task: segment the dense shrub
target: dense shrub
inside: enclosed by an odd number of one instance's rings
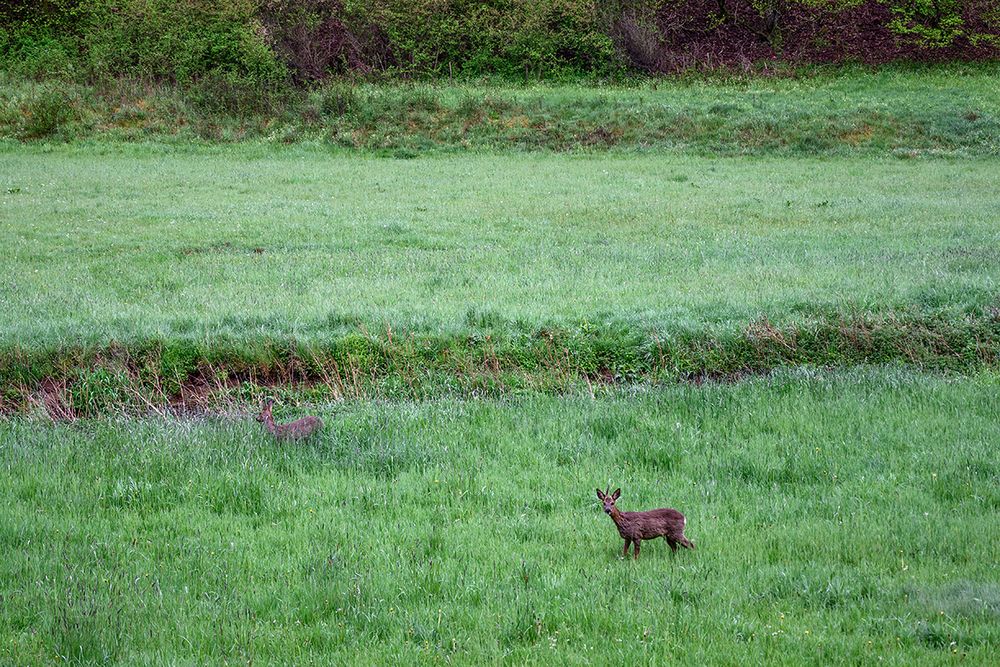
[[[889,0],[885,2],[893,18],[888,25],[892,32],[905,38],[909,42],[922,47],[935,48],[950,47],[963,41],[975,46],[982,44],[996,46],[1000,43],[1000,5],[993,0]]]
[[[117,77],[148,78],[221,89],[224,94],[255,85],[269,91],[292,79],[302,83],[346,73],[421,76],[501,75],[507,77],[549,77],[584,73],[604,75],[630,68],[662,73],[690,68],[743,67],[777,59],[791,63],[996,58],[1000,52],[1000,4],[993,0],[488,0],[162,0],[10,0],[0,6],[0,61],[4,68],[24,77]]]
[[[5,86],[0,97],[0,133],[22,140],[50,139],[59,137],[67,138],[75,134],[80,128],[82,109],[88,105],[80,96],[76,86],[61,85],[56,82],[25,82],[20,85]]]
[[[614,67],[615,57],[613,45],[604,28],[596,0],[516,0],[485,2],[470,0],[354,0],[353,10],[368,16],[385,29],[400,71],[443,75],[456,73],[473,74],[495,73],[510,76],[537,75],[555,75],[577,71],[602,72]]]
[[[189,0],[181,4],[173,0],[117,0],[91,1],[85,38],[87,65],[96,73],[136,75],[172,79],[182,82],[193,81],[202,76],[222,71],[263,84],[284,78],[286,70],[266,41],[263,27],[257,17],[256,0]]]
[[[364,74],[387,69],[392,63],[389,41],[381,27],[368,20],[365,13],[346,9],[342,0],[266,0],[260,7],[262,21],[267,31],[268,41],[283,60],[289,64],[296,78],[301,81],[320,80],[333,73],[359,72]]]
[[[895,60],[978,59],[997,57],[1000,44],[1000,12],[991,0],[621,0],[608,6],[607,23],[618,47],[634,66],[649,71],[673,71],[694,67],[748,67],[757,62],[778,59],[794,63],[843,62],[881,63]]]
[[[17,35],[0,31],[0,53],[6,54],[4,59],[10,72],[21,77],[38,78],[54,75],[63,77],[71,75],[75,71],[76,60],[73,56],[73,47],[69,40],[58,40],[53,32],[41,30],[22,30]]]
[[[286,66],[273,52],[258,16],[259,3],[255,0],[145,0],[15,0],[0,10],[0,44],[7,67],[11,69],[26,68],[51,75],[51,61],[65,60],[90,77],[119,76],[172,80],[184,83],[220,71],[259,83],[275,82],[286,77]]]

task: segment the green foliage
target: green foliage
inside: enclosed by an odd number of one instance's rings
[[[25,111],[25,122],[23,128],[22,136],[29,139],[49,137],[57,132],[61,126],[68,122],[72,117],[72,110],[68,103],[67,97],[57,90],[43,90],[29,102]]]
[[[195,0],[179,3],[163,0],[54,0],[42,4],[19,0],[0,10],[0,65],[19,76],[100,79],[122,77],[189,83],[209,77],[225,82],[223,95],[238,84],[271,88],[292,79],[300,84],[322,80],[333,74],[387,75],[409,77],[499,76],[509,80],[590,76],[620,76],[630,67],[659,71],[674,57],[691,58],[689,66],[736,66],[732,59],[716,62],[715,49],[735,53],[728,39],[764,40],[776,54],[804,46],[784,43],[787,37],[839,30],[848,10],[862,8],[879,13],[878,2],[887,3],[892,19],[881,31],[899,36],[908,44],[907,57],[957,45],[980,47],[979,58],[1000,44],[1000,10],[985,0],[742,0],[715,8],[698,2],[562,0],[483,2],[464,0]],[[684,56],[685,45],[691,39],[708,40],[700,49],[706,53]],[[244,93],[229,99],[238,103],[252,102]],[[896,57],[891,50],[878,58]]]
[[[438,0],[352,0],[344,4],[348,12],[370,17],[385,31],[392,53],[397,57],[397,72],[438,76],[494,74],[514,78],[563,75],[584,72],[608,73],[616,67],[616,54],[611,40],[604,32],[597,3],[592,0],[548,0],[544,2],[515,2],[485,3],[466,0],[443,3]]]
[[[960,11],[966,3],[962,0],[888,0],[893,17],[889,25],[890,29],[900,35],[913,40],[922,46],[933,48],[947,47],[953,44],[957,38],[965,35],[965,22]]]
[[[610,72],[618,67],[615,51],[594,0],[498,3],[380,0],[258,2],[254,0],[194,1],[180,4],[166,0],[66,0],[58,11],[29,6],[7,16],[0,52],[13,70],[25,74],[71,73],[77,63],[90,76],[122,76],[165,79],[185,83],[219,72],[260,85],[285,80],[288,62],[308,79],[323,78],[326,72],[357,68],[418,75],[498,74],[515,78]]]
[[[495,397],[531,391],[550,394],[603,391],[616,386],[650,387],[682,381],[733,380],[795,367],[847,367],[870,364],[907,365],[940,372],[960,373],[1000,367],[1000,320],[990,313],[951,320],[939,315],[920,318],[900,312],[881,316],[813,318],[810,322],[776,327],[765,319],[751,323],[739,331],[649,333],[620,324],[599,326],[586,322],[578,328],[546,327],[537,331],[497,328],[485,335],[421,335],[400,331],[395,336],[375,337],[350,334],[321,341],[258,341],[217,340],[180,364],[167,365],[165,348],[157,359],[157,346],[141,345],[86,351],[73,347],[40,351],[34,355],[45,362],[27,366],[7,350],[0,351],[9,376],[20,378],[3,388],[10,401],[8,409],[22,411],[35,405],[30,396],[44,394],[43,406],[52,418],[144,413],[186,403],[199,409],[214,409],[237,400],[258,401],[262,392],[283,392],[288,385],[300,386],[288,395],[320,399],[418,399],[447,396]]]
[[[23,27],[16,31],[0,29],[0,65],[14,76],[39,79],[60,79],[70,77],[77,70],[78,62],[72,45],[65,37],[58,39],[54,31],[28,28]]]
[[[170,395],[178,393],[183,385],[187,383],[196,370],[200,359],[199,351],[192,343],[185,341],[171,341],[149,351],[151,357],[159,356],[157,365],[151,368],[146,369],[148,374],[144,381],[159,383],[163,391]]]
[[[285,79],[284,68],[267,45],[255,14],[256,3],[252,0],[228,0],[221,2],[202,0],[179,4],[168,0],[125,0],[113,4],[98,0],[89,4],[89,24],[84,38],[87,65],[95,74],[116,75],[124,73],[138,77],[162,78],[182,82],[194,81],[204,76],[220,73],[259,85],[266,85]]]
[[[0,56],[10,72],[27,76],[66,77],[79,74],[98,79],[123,76],[191,84],[208,77],[227,99],[222,104],[254,102],[246,93],[232,95],[232,87],[271,89],[287,80],[287,70],[265,39],[265,32],[257,17],[258,3],[254,0],[226,0],[222,2],[202,0],[180,3],[164,0],[66,0],[62,2],[27,6],[7,16],[0,41]]]
[[[37,82],[22,81],[8,86],[0,86],[0,127],[7,136],[24,141],[45,140],[71,140],[84,128],[81,124],[93,102],[86,99],[81,87],[50,81]]]
[[[71,380],[69,401],[74,413],[82,417],[112,414],[130,402],[129,388],[135,386],[123,368],[97,366],[93,368],[79,369]]]

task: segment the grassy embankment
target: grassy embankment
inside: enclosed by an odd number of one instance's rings
[[[57,81],[34,82],[10,76],[0,78],[0,137],[15,141],[154,141],[185,145],[194,142],[308,143],[411,157],[421,153],[475,150],[546,150],[667,149],[713,155],[771,154],[794,155],[997,155],[1000,151],[1000,88],[997,64],[909,68],[815,70],[788,77],[710,78],[639,80],[627,85],[542,84],[517,86],[500,83],[332,83],[307,91],[290,91],[276,98],[256,90],[173,87],[134,81],[108,81],[93,86]]]
[[[329,425],[316,441],[302,445],[274,444],[252,422],[94,421],[72,426],[0,421],[0,548],[0,661],[47,665],[57,658],[145,663],[249,661],[262,664],[354,662],[360,654],[368,663],[639,662],[823,664],[851,662],[898,664],[987,664],[999,646],[1000,589],[995,553],[1000,534],[999,384],[994,373],[952,382],[887,370],[830,375],[797,372],[733,385],[681,386],[632,397],[620,394],[595,402],[587,398],[526,397],[510,402],[444,400],[417,404],[350,402],[322,412]],[[645,543],[639,563],[619,561],[622,542],[594,498],[595,485],[622,486],[625,510],[668,504],[684,509],[697,550],[672,556],[662,540]]]

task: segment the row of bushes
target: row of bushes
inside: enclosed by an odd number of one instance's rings
[[[209,76],[250,81],[263,86],[322,79],[331,74],[357,73],[414,76],[475,76],[536,77],[586,73],[606,75],[634,70],[666,72],[695,67],[749,68],[774,58],[794,63],[856,61],[873,63],[904,59],[989,59],[1000,55],[1000,3],[991,0],[488,0],[39,0],[9,0],[0,6],[0,64],[19,75],[82,78],[137,76],[184,83]]]

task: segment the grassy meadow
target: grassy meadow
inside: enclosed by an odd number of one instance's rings
[[[761,664],[988,664],[1000,643],[1000,588],[996,563],[1000,502],[1000,382],[989,372],[954,382],[893,369],[861,369],[835,374],[801,370],[735,384],[625,392],[603,398],[531,396],[502,402],[453,400],[417,403],[347,402],[321,410],[328,428],[310,444],[277,444],[244,419],[87,421],[73,425],[20,421],[0,423],[0,549],[0,661],[28,665],[61,661],[178,664],[348,664],[363,658],[370,664],[596,664]],[[697,550],[672,555],[664,541],[645,542],[639,562],[620,560],[622,541],[596,501],[594,487],[623,488],[623,509],[675,506],[685,511]]]
[[[844,311],[945,313],[953,317],[995,305],[1000,267],[1000,180],[994,160],[790,159],[717,160],[687,155],[553,155],[544,153],[458,156],[403,161],[329,154],[323,150],[240,147],[173,152],[149,146],[108,150],[93,147],[13,150],[0,153],[0,244],[5,250],[5,275],[0,285],[0,344],[41,348],[78,341],[105,345],[109,340],[284,336],[307,340],[366,327],[370,331],[464,332],[474,329],[625,321],[629,326],[685,330],[731,329],[763,315],[779,325]]]
[[[0,79],[0,664],[875,664],[988,664],[1000,650],[1000,291],[1000,93],[993,67],[845,70],[783,77],[662,79],[617,86],[334,82],[249,112],[161,84],[123,80],[91,85]],[[698,548],[673,555],[662,540],[645,543],[638,563],[620,559],[622,542],[593,489],[621,486],[623,510],[678,507]],[[307,443],[275,443],[252,418],[262,396],[276,396],[278,421],[319,413],[327,425]]]

